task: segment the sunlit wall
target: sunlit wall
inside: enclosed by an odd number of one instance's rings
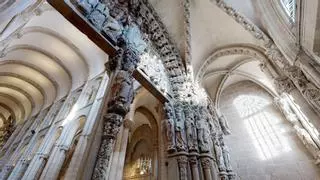
[[[320,179],[320,173],[319,168],[314,165],[313,159],[295,134],[294,130],[291,125],[280,112],[273,103],[273,97],[257,85],[248,81],[244,81],[229,87],[223,92],[220,103],[221,107],[221,111],[226,117],[229,122],[231,128],[232,134],[226,137],[227,144],[230,148],[232,163],[234,169],[240,179],[279,179],[284,180],[313,179]]]

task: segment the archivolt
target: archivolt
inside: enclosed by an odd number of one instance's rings
[[[206,72],[208,66],[213,62],[220,57],[231,55],[244,55],[255,58],[262,61],[263,62],[268,61],[267,57],[264,55],[263,51],[265,51],[261,48],[250,44],[234,44],[234,45],[222,47],[215,50],[214,51],[202,64],[200,67],[196,76],[196,81],[200,83],[203,77]]]

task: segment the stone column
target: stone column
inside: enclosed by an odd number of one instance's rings
[[[227,174],[225,165],[223,155],[223,151],[222,151],[218,137],[218,135],[217,135],[214,137],[213,138],[214,147],[217,163],[219,171],[219,175],[220,177],[225,179],[227,178]]]
[[[14,141],[13,145],[15,145],[15,143],[19,143],[19,144],[16,149],[11,155],[9,151],[5,156],[7,156],[4,158],[8,158],[10,157],[9,161],[7,161],[7,162],[4,169],[1,173],[0,175],[0,179],[7,179],[9,176],[15,165],[14,162],[19,154],[22,146],[24,142],[26,137],[30,136],[31,132],[30,132],[27,130],[33,129],[36,123],[35,118],[31,118],[31,119],[27,121],[25,125],[22,129],[15,141]]]
[[[38,132],[41,130],[39,128],[41,123],[46,116],[46,115],[48,111],[47,110],[43,110],[38,116],[35,121],[35,125],[32,127],[34,132],[34,135],[33,133],[31,139],[29,142],[24,152],[18,161],[15,168],[14,169],[8,179],[12,180],[17,179],[21,179],[23,175],[27,169],[30,162],[31,161],[35,146],[37,145],[37,141],[39,140],[39,136]]]
[[[59,139],[50,156],[43,172],[41,175],[40,180],[57,179],[59,176],[60,171],[63,165],[64,161],[66,157],[66,153],[69,149],[73,139],[78,129],[78,122],[74,121],[69,124],[68,124],[63,131],[60,138]]]
[[[22,178],[24,180],[35,179],[39,179],[40,176],[44,168],[52,149],[54,144],[55,143],[57,139],[58,125],[53,124],[46,135],[44,140],[42,144],[37,152],[31,161],[27,170]]]
[[[9,150],[10,145],[12,145],[12,144],[16,139],[18,134],[21,133],[21,130],[25,124],[21,124],[17,125],[17,126],[15,130],[12,134],[8,140],[1,149],[1,152],[7,153]],[[1,162],[2,162],[4,158],[1,158]],[[1,164],[0,162],[0,166],[1,168]]]
[[[201,157],[201,165],[203,169],[204,179],[205,180],[213,180],[211,173],[211,168],[212,170],[213,166],[211,162],[212,160],[208,157]]]
[[[120,147],[120,151],[118,163],[118,174],[115,180],[122,180],[124,167],[126,154],[127,146],[128,142],[129,134],[130,125],[125,121],[124,123],[124,127],[122,137],[123,135],[122,142]],[[130,122],[129,124],[131,124]]]
[[[122,49],[119,50],[116,57],[110,60],[111,61],[109,65],[114,67],[110,69],[115,71],[115,75],[114,79],[112,83],[110,96],[103,101],[107,102],[107,107],[104,108],[104,112],[102,113],[103,125],[103,133],[94,171],[92,179],[105,179],[108,175],[108,167],[110,162],[110,158],[113,151],[114,145],[115,140],[119,130],[119,128],[122,124],[124,117],[129,110],[129,106],[133,99],[134,94],[133,83],[133,79],[132,74],[137,65],[138,58],[134,51],[125,44],[124,40],[120,39],[119,44]]]
[[[132,124],[134,117],[135,109],[135,105],[133,102],[130,106],[130,109],[126,116],[122,126],[116,140],[116,143],[115,148],[113,154],[111,167],[108,179],[117,180],[117,179],[122,180],[123,172],[123,171],[125,160],[127,144],[129,136],[129,129],[132,125]]]
[[[199,180],[200,178],[199,174],[198,161],[197,156],[192,156],[190,157],[189,158],[189,162],[191,169],[192,176],[192,180]]]
[[[179,172],[179,176],[180,180],[188,180],[188,169],[187,171],[188,160],[187,156],[181,155],[177,157],[178,166]]]

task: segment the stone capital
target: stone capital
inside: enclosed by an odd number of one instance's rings
[[[292,81],[287,77],[285,77],[281,76],[283,77],[279,77],[274,80],[274,83],[276,87],[278,93],[281,94],[285,92],[285,93],[289,93],[296,88]]]

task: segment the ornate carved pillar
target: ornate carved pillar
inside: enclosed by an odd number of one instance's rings
[[[192,180],[199,180],[200,178],[199,174],[198,161],[197,156],[194,155],[194,156],[189,157],[189,162],[191,170],[192,178]]]
[[[181,155],[182,156],[178,156],[177,159],[179,172],[179,176],[180,180],[188,180],[188,173],[187,168],[188,164],[188,160],[187,156]]]
[[[201,165],[203,169],[204,173],[204,180],[213,180],[211,173],[211,169],[213,166],[211,162],[212,160],[208,157],[202,157],[201,160]]]
[[[133,82],[132,71],[137,67],[138,58],[133,50],[128,47],[125,43],[124,40],[120,39],[119,44],[122,49],[119,50],[116,57],[111,60],[110,64],[111,70],[115,70],[115,75],[111,87],[111,92],[109,97],[104,101],[108,103],[103,113],[103,133],[99,150],[97,157],[96,164],[93,174],[92,179],[105,179],[109,173],[107,171],[115,140],[116,137],[125,115],[126,115],[129,110],[129,106],[133,99],[134,93],[133,86]]]
[[[217,162],[218,167],[219,171],[219,174],[222,180],[222,178],[226,179],[228,174],[227,175],[226,168],[224,161],[223,153],[222,149],[220,145],[219,137],[218,136],[220,135],[215,135],[217,136],[213,137],[214,148]]]

